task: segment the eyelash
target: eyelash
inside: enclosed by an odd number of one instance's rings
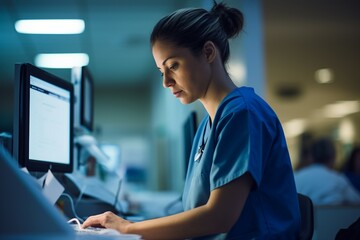
[[[171,70],[176,70],[178,67],[178,63],[175,63],[168,68]],[[164,75],[164,73],[162,72],[160,74],[162,78]]]
[[[171,70],[176,70],[178,66],[178,65],[179,64],[175,63],[168,68]]]

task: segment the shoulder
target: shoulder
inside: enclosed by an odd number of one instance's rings
[[[250,124],[252,126],[266,126],[265,129],[278,129],[279,121],[276,114],[266,101],[256,94],[253,88],[247,87],[241,87],[235,89],[224,98],[222,102],[218,108],[214,121],[214,125],[221,124],[226,124],[230,121],[240,121],[244,123]]]
[[[276,115],[272,109],[266,101],[256,94],[253,88],[247,87],[239,87],[234,90],[227,95],[223,100],[220,105],[217,111],[215,119],[220,119],[230,114],[232,114],[248,112],[259,116],[264,115],[270,115],[276,117]]]

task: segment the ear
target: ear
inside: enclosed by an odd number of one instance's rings
[[[203,52],[208,62],[208,63],[212,63],[213,62],[215,58],[217,53],[217,49],[212,41],[209,41],[205,42],[205,43],[203,47]]]

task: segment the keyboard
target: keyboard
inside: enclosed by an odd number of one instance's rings
[[[101,228],[94,227],[82,228],[77,224],[71,224],[71,225],[77,234],[99,234],[116,235],[120,235],[120,233],[115,230],[111,229]]]
[[[86,236],[92,235],[92,236],[96,235],[109,236],[113,236],[117,238],[115,239],[122,240],[140,240],[141,238],[141,236],[140,235],[132,234],[122,234],[117,231],[113,229],[100,228],[94,227],[82,228],[77,224],[71,224],[77,235],[88,235]]]

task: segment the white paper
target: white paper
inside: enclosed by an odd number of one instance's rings
[[[45,176],[45,184],[42,176],[41,180],[42,179],[41,183],[43,183],[43,190],[42,188],[43,193],[48,200],[53,204],[55,204],[59,197],[60,197],[64,190],[64,188],[61,184],[55,177],[49,169],[47,173]]]

